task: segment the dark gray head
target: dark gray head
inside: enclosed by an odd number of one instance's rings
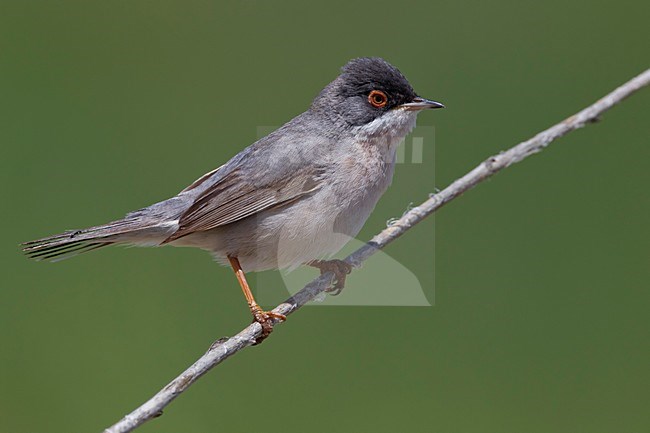
[[[350,61],[342,68],[341,73],[337,78],[322,90],[312,103],[312,110],[331,118],[341,120],[352,126],[358,126],[366,124],[394,110],[420,110],[430,108],[443,108],[442,104],[419,97],[402,73],[396,68],[381,58],[359,58]]]

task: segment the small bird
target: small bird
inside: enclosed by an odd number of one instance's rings
[[[126,244],[141,246],[158,246],[165,245],[198,247],[211,253],[218,262],[232,267],[245,296],[254,319],[263,326],[260,341],[270,335],[275,320],[286,320],[284,316],[261,308],[254,299],[244,273],[272,269],[292,269],[302,265],[316,266],[323,273],[333,271],[336,277],[333,289],[340,290],[351,267],[341,260],[328,260],[358,233],[392,180],[398,145],[415,126],[417,114],[424,109],[444,108],[442,104],[418,96],[400,70],[380,58],[359,58],[350,61],[341,70],[341,74],[316,96],[309,109],[246,148],[223,165],[202,176],[174,197],[127,214],[124,218],[102,225],[71,231],[22,244],[24,252],[31,258],[42,260],[59,260],[109,245]]]

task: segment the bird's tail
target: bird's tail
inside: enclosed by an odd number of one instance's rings
[[[158,245],[169,234],[170,224],[163,224],[153,221],[144,221],[139,218],[131,218],[128,214],[126,218],[102,225],[79,230],[70,230],[59,234],[28,242],[22,243],[22,250],[28,257],[38,260],[58,261],[72,257],[79,254],[114,244]]]

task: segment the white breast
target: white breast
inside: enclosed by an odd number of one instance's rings
[[[341,147],[346,149],[345,155],[341,155],[337,164],[338,170],[334,179],[311,198],[301,201],[286,212],[296,217],[283,224],[278,237],[278,262],[281,268],[294,268],[308,261],[336,254],[349,240],[357,235],[375,207],[378,201],[392,181],[397,146],[414,127],[417,113],[404,110],[394,110],[369,124],[358,128],[348,146],[341,142]]]

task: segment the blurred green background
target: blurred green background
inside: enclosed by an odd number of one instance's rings
[[[584,107],[649,66],[648,2],[640,1],[361,2],[57,1],[3,1],[0,5],[0,128],[3,243],[0,252],[0,433],[99,432],[157,391],[207,349],[214,339],[237,332],[251,319],[231,271],[214,264],[206,252],[184,249],[109,249],[55,264],[31,262],[20,254],[17,243],[61,231],[96,224],[170,196],[256,139],[258,126],[279,125],[300,112],[349,58],[381,55],[401,69],[421,95],[445,102],[449,109],[422,114],[418,124],[435,127],[435,150],[425,142],[424,164],[400,164],[393,184],[360,235],[365,240],[437,187],[442,188],[483,159],[526,138]],[[261,346],[246,350],[211,372],[140,432],[256,432],[267,429],[291,432],[439,431],[444,432],[638,432],[650,429],[650,326],[648,184],[650,89],[606,114],[602,122],[565,137],[543,153],[509,169],[455,201],[385,251],[418,278],[432,307],[316,307],[302,309]],[[371,269],[372,264],[351,277],[351,285]]]

